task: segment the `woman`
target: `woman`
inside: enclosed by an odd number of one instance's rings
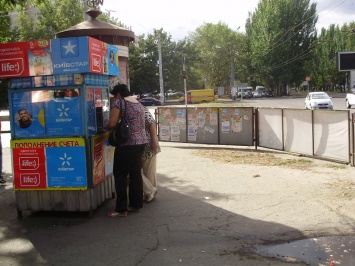
[[[131,135],[129,139],[115,148],[113,172],[115,180],[116,196],[116,205],[115,210],[108,213],[108,217],[127,216],[127,210],[129,206],[134,211],[140,211],[143,206],[143,188],[141,170],[141,158],[144,147],[147,142],[145,131],[145,115],[144,108],[135,98],[130,95],[127,85],[123,84],[119,84],[114,87],[111,93],[114,97],[107,129],[113,129],[119,121],[121,113],[124,112],[129,125],[131,129]],[[128,174],[129,176],[129,193],[127,197],[127,192]]]
[[[155,196],[157,193],[157,188],[156,165],[156,159],[157,161],[156,155],[160,150],[157,135],[156,126],[156,122],[153,117],[149,110],[145,107],[145,128],[148,142],[145,147],[142,158],[142,169],[143,185],[143,189],[144,197],[146,202],[150,202],[154,200]]]

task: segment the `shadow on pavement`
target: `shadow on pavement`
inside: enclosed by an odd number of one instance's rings
[[[213,192],[213,199],[204,195],[211,195],[211,191],[202,191],[198,188],[185,184],[172,184],[171,177],[159,175],[159,181],[161,185],[156,199],[151,203],[145,204],[142,213],[131,213],[126,217],[109,218],[105,214],[114,207],[114,200],[107,201],[95,210],[94,218],[89,219],[87,213],[49,212],[25,213],[24,218],[20,220],[16,219],[15,199],[12,191],[8,190],[0,194],[2,203],[0,209],[3,215],[0,222],[1,236],[0,261],[8,265],[182,265],[270,265],[271,258],[266,259],[253,255],[244,253],[244,249],[256,244],[284,240],[287,232],[287,239],[292,234],[295,239],[303,238],[303,234],[299,231],[279,224],[256,220],[224,210],[213,205],[213,200],[228,196]],[[184,187],[194,194],[194,198],[175,191],[177,185],[181,191]],[[272,265],[284,265],[284,262],[273,261]]]

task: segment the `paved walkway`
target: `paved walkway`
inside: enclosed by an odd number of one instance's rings
[[[251,253],[249,249],[258,244],[265,244],[326,235],[354,235],[355,214],[353,211],[354,199],[344,198],[332,187],[335,180],[354,181],[354,168],[340,168],[335,176],[330,175],[326,167],[318,167],[309,172],[299,169],[219,163],[207,158],[194,155],[194,150],[219,148],[223,146],[171,143],[161,143],[162,151],[158,156],[158,169],[159,193],[153,203],[145,204],[142,213],[129,213],[128,217],[106,218],[106,213],[114,207],[114,200],[107,201],[96,210],[93,218],[89,220],[86,213],[39,212],[35,213],[25,212],[22,220],[17,219],[15,196],[11,186],[12,176],[10,154],[10,148],[3,149],[5,178],[10,182],[0,188],[0,265],[87,265],[246,265],[285,265],[285,262],[261,257]],[[223,148],[235,149],[241,151],[245,148],[227,146]],[[271,152],[276,156],[286,156],[277,152]],[[322,257],[320,262],[326,261],[327,257]],[[300,263],[290,265],[305,265]]]

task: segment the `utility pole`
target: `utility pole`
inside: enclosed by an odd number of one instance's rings
[[[231,70],[230,75],[230,86],[233,87],[234,87],[234,57],[232,53],[231,54],[231,61],[230,72]]]
[[[158,46],[159,64],[159,74],[160,88],[161,100],[163,106],[165,103],[164,85],[163,78],[162,61],[161,47],[161,43],[160,34],[158,36]]]
[[[182,61],[183,65],[183,68],[182,73],[184,81],[184,85],[185,101],[185,105],[187,108],[187,93],[186,78],[185,62],[185,55],[183,55],[183,60],[182,58],[183,62]]]

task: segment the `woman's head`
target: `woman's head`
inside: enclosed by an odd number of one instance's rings
[[[119,84],[115,86],[114,87],[110,93],[115,96],[118,94],[122,97],[126,97],[130,95],[130,91],[128,90],[128,86],[125,84]]]

